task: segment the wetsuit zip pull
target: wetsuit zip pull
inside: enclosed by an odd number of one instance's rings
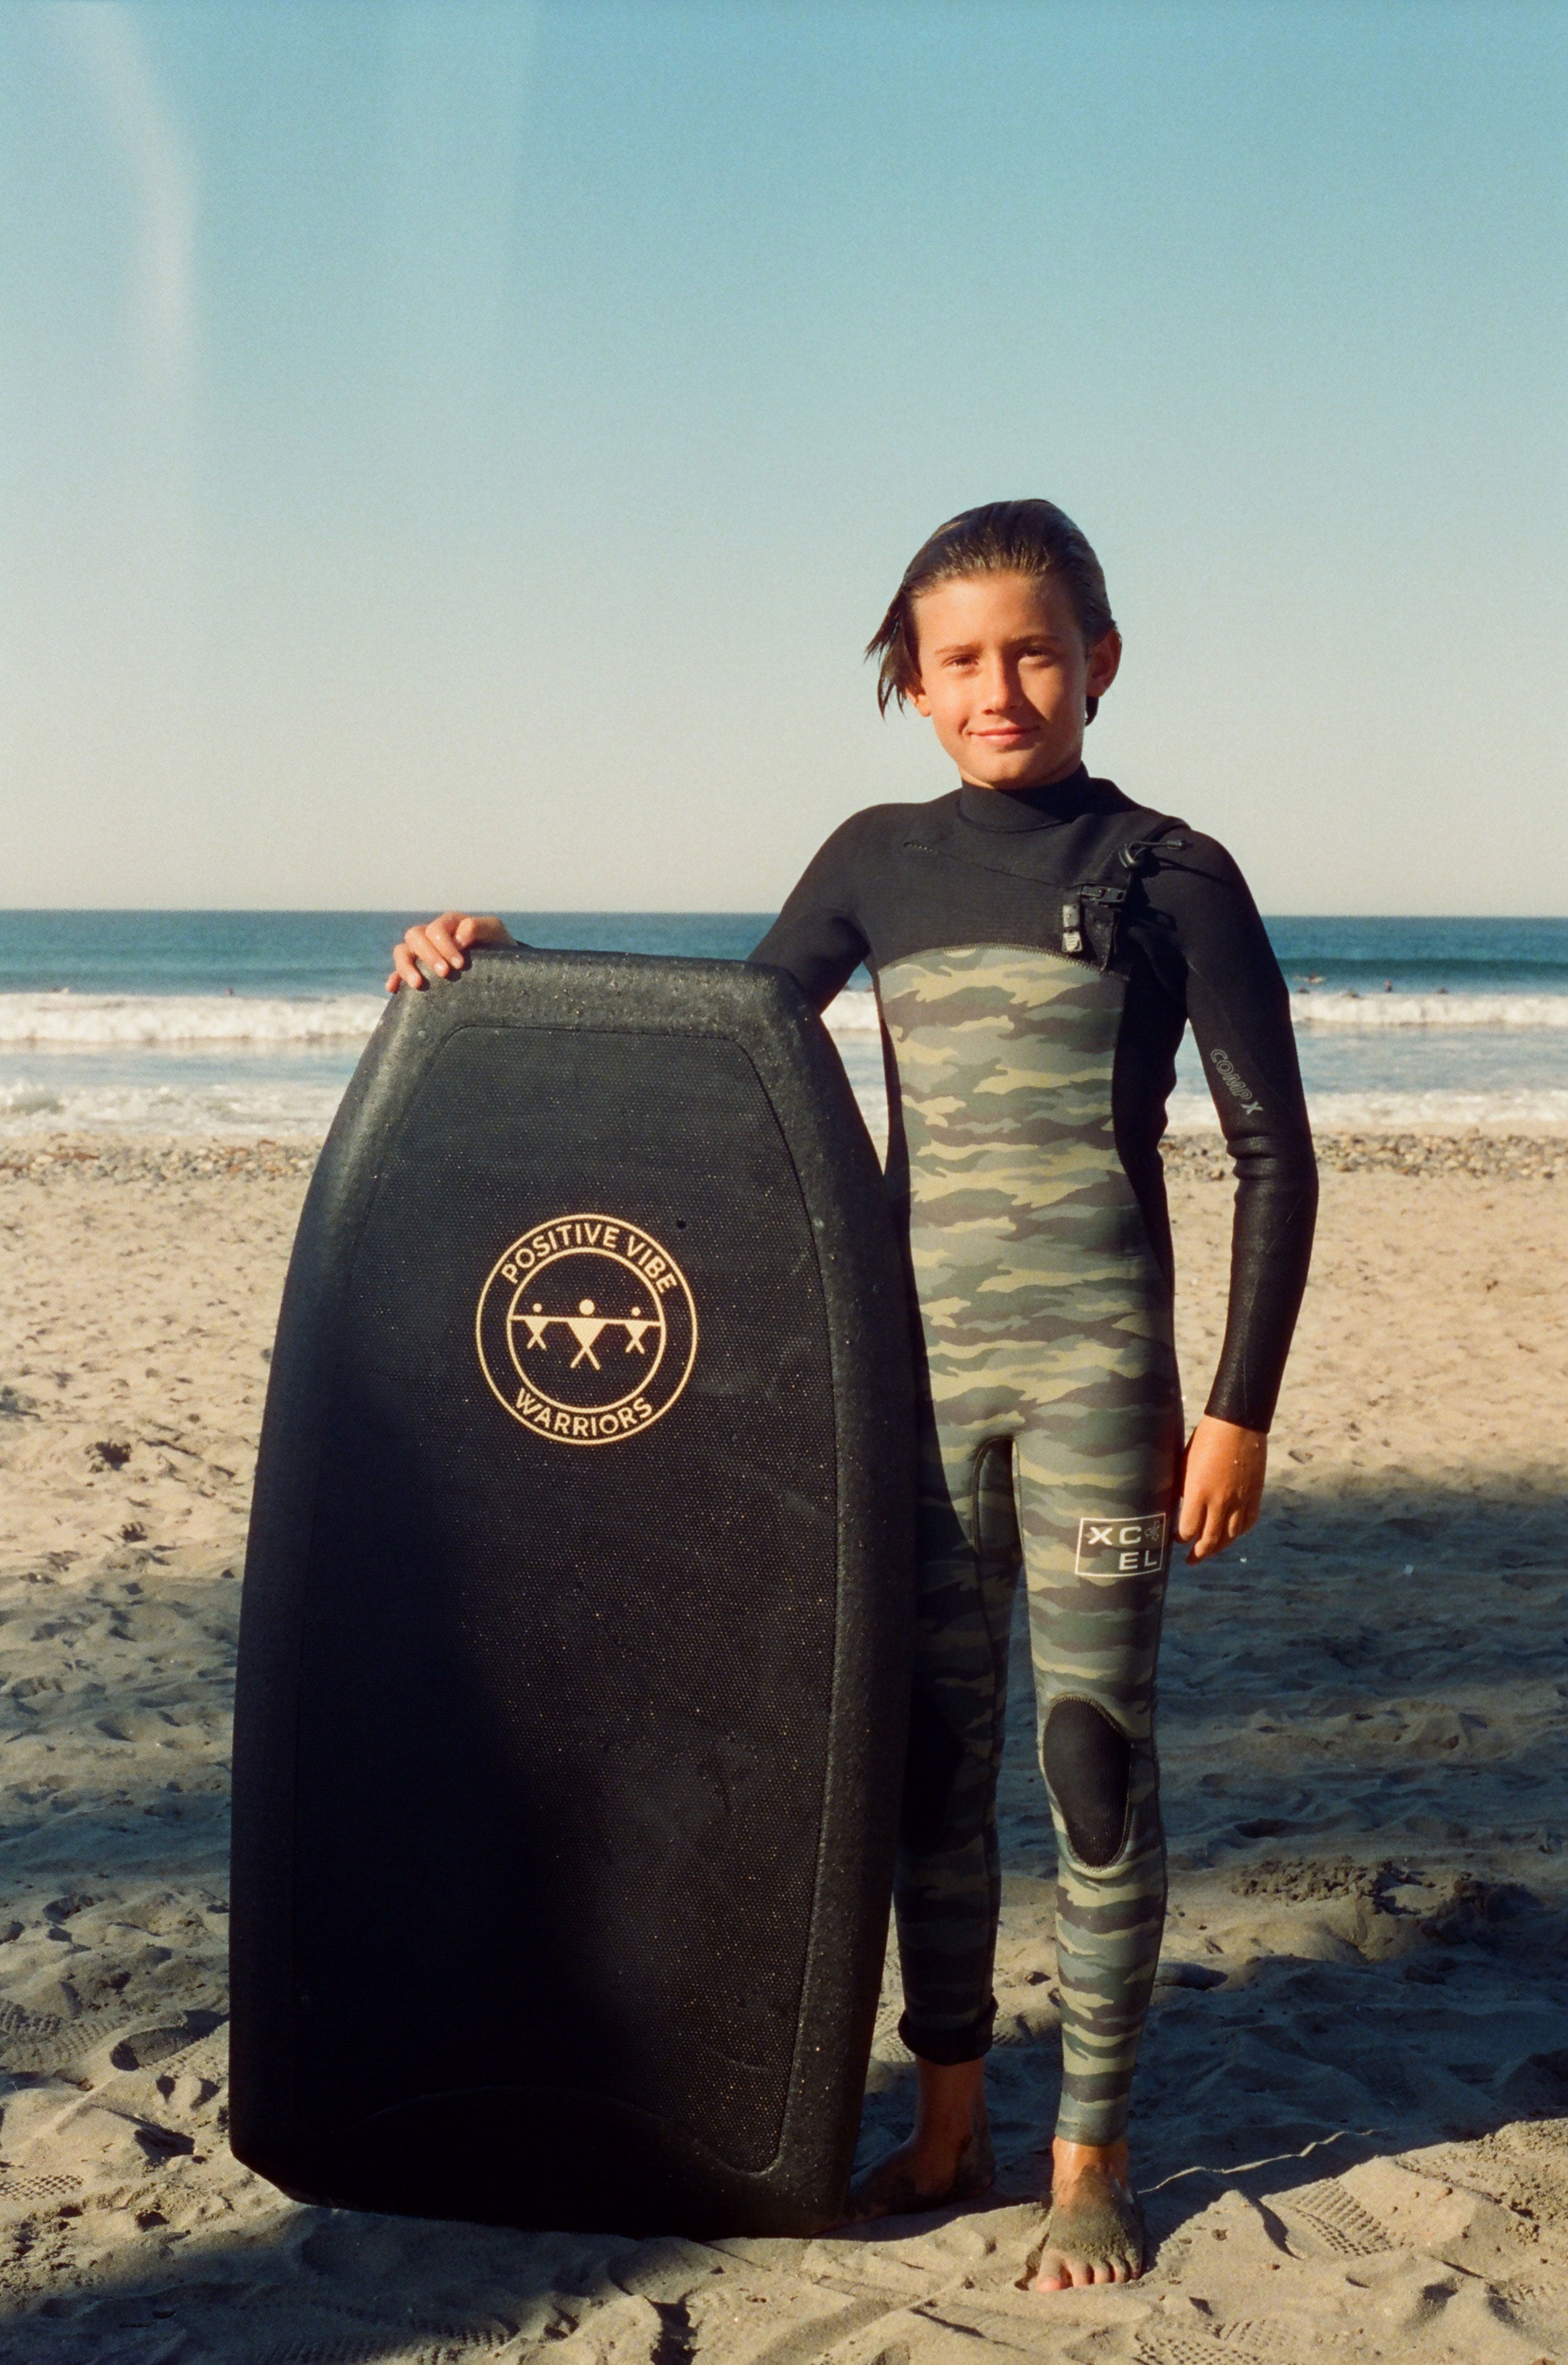
[[[1084,950],[1081,900],[1075,898],[1063,902],[1061,913],[1063,952],[1070,956],[1081,956]]]
[[[1180,833],[1173,833],[1159,839],[1140,839],[1132,841],[1121,849],[1120,860],[1127,869],[1137,872],[1157,869],[1159,857],[1162,853],[1186,851],[1193,844],[1189,836]]]

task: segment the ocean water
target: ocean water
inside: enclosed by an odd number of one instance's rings
[[[386,913],[59,913],[0,911],[0,1135],[118,1130],[312,1137],[323,1133],[381,1006],[390,944],[416,914]],[[1266,923],[1287,978],[1314,1121],[1326,1129],[1568,1131],[1568,920],[1284,918]],[[767,928],[770,914],[508,914],[513,932],[539,946],[741,959]],[[834,1004],[828,1022],[875,1130],[885,1123],[874,1008],[862,974]],[[1215,1121],[1190,1043],[1183,1047],[1170,1121],[1185,1128]]]

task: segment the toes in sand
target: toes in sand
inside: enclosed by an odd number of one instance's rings
[[[1141,2274],[1145,2259],[1145,2232],[1137,2200],[1129,2189],[1107,2172],[1089,2169],[1077,2179],[1070,2191],[1053,2205],[1047,2225],[1044,2250],[1030,2288],[1042,2293],[1092,2284],[1131,2281]]]

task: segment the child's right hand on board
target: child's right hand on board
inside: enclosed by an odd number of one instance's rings
[[[516,941],[497,915],[472,915],[449,910],[426,924],[411,925],[393,949],[393,970],[386,981],[386,992],[395,994],[402,984],[413,991],[423,991],[427,981],[418,964],[421,961],[442,979],[466,968],[466,951],[475,946],[510,945]]]

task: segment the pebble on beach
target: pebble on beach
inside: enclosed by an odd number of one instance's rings
[[[68,1171],[107,1182],[177,1182],[216,1177],[239,1181],[274,1181],[310,1174],[320,1152],[318,1142],[297,1139],[194,1139],[59,1136],[0,1140],[0,1177],[41,1180]],[[1370,1133],[1318,1133],[1316,1143],[1320,1167],[1334,1171],[1389,1171],[1408,1174],[1462,1173],[1492,1181],[1525,1178],[1551,1181],[1568,1170],[1568,1139],[1470,1133],[1388,1134]],[[1174,1173],[1197,1179],[1234,1180],[1234,1171],[1217,1131],[1168,1133],[1161,1146],[1165,1165]]]

